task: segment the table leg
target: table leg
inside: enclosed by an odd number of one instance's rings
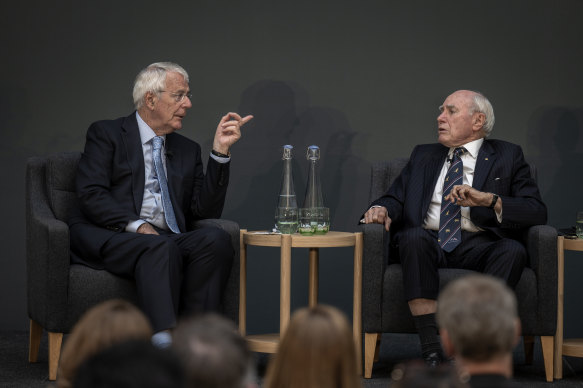
[[[291,235],[287,234],[281,234],[281,250],[280,255],[281,263],[280,286],[280,338],[284,334],[290,319],[290,296],[291,274],[291,246],[292,244]]]
[[[309,248],[309,306],[312,307],[316,306],[318,302],[318,296],[319,264],[319,248]]]
[[[362,376],[362,318],[361,314],[362,304],[362,266],[363,244],[363,233],[355,233],[354,262],[353,301],[353,332],[357,355],[357,372]]]
[[[239,302],[239,331],[242,336],[245,336],[246,332],[246,281],[247,277],[246,270],[246,256],[247,246],[244,241],[244,233],[247,231],[244,229],[240,231],[240,279]]]
[[[557,240],[558,272],[558,291],[557,314],[557,326],[554,344],[555,348],[554,355],[554,379],[562,379],[563,372],[562,371],[563,362],[562,358],[563,338],[563,314],[564,292],[564,236],[559,236]]]

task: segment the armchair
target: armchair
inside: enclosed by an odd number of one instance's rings
[[[381,224],[368,224],[360,226],[363,233],[363,320],[365,364],[365,378],[371,378],[373,363],[378,353],[381,333],[416,333],[414,323],[404,295],[401,264],[388,263],[387,258],[398,253],[390,242],[390,235]],[[554,228],[544,225],[530,227],[525,235],[525,242],[529,257],[529,263],[516,287],[516,293],[524,340],[525,358],[528,363],[532,362],[534,336],[540,336],[544,361],[546,380],[553,381],[553,350],[556,327],[557,303],[557,233]],[[375,163],[372,167],[369,203],[383,195],[406,164],[408,158],[397,158],[387,162]],[[450,281],[472,271],[459,269],[439,269],[440,288]],[[536,168],[530,164],[532,177],[536,179]]]
[[[28,160],[26,170],[26,236],[28,313],[30,321],[29,362],[36,362],[43,329],[48,332],[49,360],[49,379],[55,381],[63,336],[69,332],[83,313],[96,304],[112,298],[122,298],[137,304],[137,296],[133,281],[116,276],[104,270],[97,270],[81,265],[70,263],[68,218],[78,204],[75,188],[75,179],[78,163],[81,155],[78,151],[52,154],[47,157],[33,157]],[[223,309],[226,316],[238,323],[239,277],[239,225],[229,220],[209,219],[198,221],[192,227],[213,226],[220,227],[229,232],[235,255],[231,272],[223,299]]]

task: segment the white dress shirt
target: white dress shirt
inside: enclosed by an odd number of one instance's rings
[[[141,225],[146,222],[165,230],[169,230],[165,219],[160,189],[153,164],[153,148],[152,139],[157,135],[140,116],[136,111],[136,117],[138,125],[142,147],[145,171],[145,179],[144,192],[140,214],[140,219],[131,221],[126,226],[125,230],[129,232],[136,232]],[[221,163],[225,163],[231,160],[229,157],[225,158],[216,156],[211,153],[211,157]],[[161,155],[165,156],[165,136],[161,136],[164,140],[161,151]],[[166,157],[162,157],[162,160],[165,172],[167,171],[166,164]]]
[[[445,160],[438,178],[427,214],[424,221],[424,229],[439,230],[439,225],[441,208],[443,193],[443,188],[444,180],[453,156],[453,152],[456,147],[451,147]],[[463,164],[463,184],[472,186],[478,153],[483,143],[484,139],[482,138],[466,144],[462,146],[467,150],[461,157]],[[470,220],[470,207],[461,207],[461,216],[462,218],[461,229],[467,231],[476,232],[481,230]],[[498,222],[502,222],[502,212],[497,215]]]

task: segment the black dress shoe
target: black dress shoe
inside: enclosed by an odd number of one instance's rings
[[[439,366],[442,361],[442,359],[439,353],[437,352],[433,352],[428,354],[428,355],[424,357],[424,361],[427,366],[431,368],[435,368]]]

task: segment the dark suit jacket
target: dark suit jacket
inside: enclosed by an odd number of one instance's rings
[[[100,249],[113,234],[122,232],[130,221],[139,220],[145,182],[145,173],[142,146],[135,112],[129,116],[112,120],[99,121],[92,124],[87,131],[86,144],[79,164],[76,186],[82,214],[71,217],[70,223],[72,251],[78,260],[94,267],[100,267]],[[183,232],[187,231],[193,220],[207,218],[219,218],[223,208],[229,176],[229,163],[222,164],[209,157],[206,174],[204,174],[200,147],[196,142],[176,133],[166,135],[167,178],[171,200],[179,228]]]
[[[547,209],[541,199],[537,185],[531,176],[529,167],[525,160],[520,146],[500,140],[489,140],[485,139],[479,152],[474,173],[473,187],[480,191],[497,193],[502,200],[503,210],[502,214],[503,222],[498,224],[494,210],[483,207],[472,207],[470,211],[471,220],[477,226],[483,229],[492,231],[501,237],[519,238],[518,232],[529,226],[545,224],[547,219]],[[415,146],[408,163],[389,189],[387,193],[370,205],[385,206],[392,220],[391,228],[406,228],[422,226],[428,210],[440,170],[446,158],[449,149],[440,143]]]

